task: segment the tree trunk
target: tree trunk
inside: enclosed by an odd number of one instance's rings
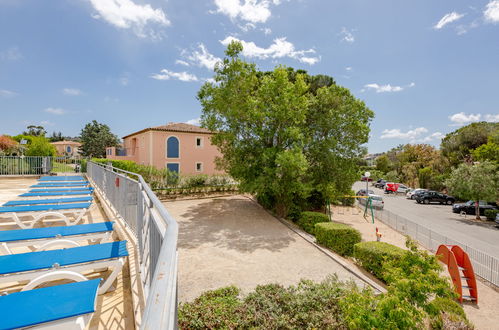
[[[480,214],[479,201],[476,201],[475,204],[475,208],[476,220],[481,220]]]

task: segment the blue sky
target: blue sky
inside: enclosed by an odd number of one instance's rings
[[[441,136],[465,124],[478,120],[499,121],[499,0],[445,1],[417,0],[409,1],[325,0],[53,0],[0,0],[0,134],[18,134],[29,124],[44,125],[49,132],[62,131],[64,135],[77,136],[86,122],[94,119],[108,124],[119,137],[147,127],[173,122],[195,122],[202,110],[195,96],[203,82],[212,77],[212,67],[223,54],[227,42],[234,38],[243,41],[247,60],[255,62],[264,71],[280,64],[305,69],[310,73],[332,75],[339,84],[348,88],[376,113],[368,146],[370,152],[384,151],[401,143],[424,142],[439,145]]]

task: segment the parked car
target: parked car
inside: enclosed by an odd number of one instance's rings
[[[366,196],[368,194],[374,194],[374,191],[372,190],[367,190],[367,194],[366,191],[366,189],[362,189],[360,190],[355,194],[358,196]]]
[[[437,203],[451,205],[455,202],[455,198],[451,196],[449,196],[445,194],[434,191],[428,191],[421,194],[416,194],[415,198],[418,204],[419,203],[429,204],[432,203]]]
[[[415,195],[419,193],[422,193],[427,191],[427,189],[418,188],[416,189],[411,190],[406,193],[406,197],[409,199],[415,199]]]
[[[388,194],[391,193],[395,193],[397,190],[399,186],[400,185],[392,182],[386,182],[385,186],[384,187],[384,192]]]
[[[368,195],[371,199],[372,205],[374,208],[383,209],[384,207],[384,202],[382,196],[381,196],[374,194],[370,194]],[[367,202],[368,198],[361,198],[359,201],[360,204],[365,205]]]
[[[396,192],[399,193],[405,194],[412,189],[403,184],[399,184],[399,186]]]
[[[386,180],[382,179],[379,180],[373,185],[377,188],[383,189],[386,183]]]
[[[453,206],[452,211],[455,213],[459,213],[464,212],[467,214],[471,215],[475,215],[475,201],[471,200],[464,203],[459,203],[453,204]],[[485,210],[492,209],[497,209],[497,204],[495,203],[489,203],[485,201],[479,201],[479,211],[481,216],[485,215]]]
[[[370,177],[362,176],[361,177],[361,181],[365,182],[366,181],[370,182],[374,180]]]

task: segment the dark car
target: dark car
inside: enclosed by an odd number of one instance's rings
[[[453,209],[451,210],[455,213],[461,213],[463,212],[470,215],[475,215],[475,201],[471,200],[465,203],[459,203],[453,204]],[[488,203],[485,201],[479,201],[479,211],[481,216],[485,215],[485,210],[492,209],[497,209],[497,204],[493,203]]]
[[[376,187],[382,189],[385,187],[386,181],[386,180],[381,179],[377,181],[374,185]]]
[[[421,194],[417,194],[415,198],[418,204],[419,203],[429,204],[432,203],[437,203],[451,205],[455,202],[455,198],[451,196],[449,196],[445,194],[434,191],[428,191]]]
[[[360,190],[355,194],[358,196],[367,196],[367,194],[373,194],[375,193],[371,190],[367,190],[368,193],[366,193],[366,189],[362,189]]]

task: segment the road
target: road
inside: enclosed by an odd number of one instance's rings
[[[458,214],[453,213],[451,206],[435,204],[426,205],[422,204],[418,204],[412,200],[406,199],[404,194],[397,196],[384,194],[382,190],[375,188],[369,183],[369,189],[373,190],[376,194],[383,196],[385,209],[401,217],[405,218],[445,236],[488,254],[499,259],[499,230],[493,222],[478,222],[473,220],[475,216],[469,216],[466,218]],[[356,182],[352,188],[357,191],[366,187],[365,182]]]

